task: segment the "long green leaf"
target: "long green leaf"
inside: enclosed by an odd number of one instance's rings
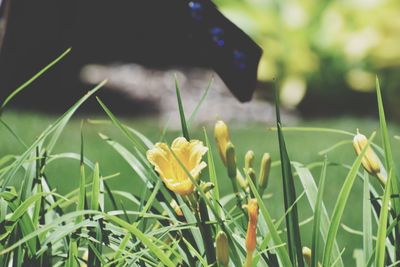
[[[363,203],[363,261],[365,265],[367,263],[369,258],[371,257],[373,248],[372,229],[372,218],[371,207],[370,196],[369,185],[370,187],[369,181],[369,177],[368,173],[364,170]]]
[[[175,81],[176,93],[179,111],[181,123],[183,137],[184,137],[188,140],[190,140],[190,137],[186,121],[183,105],[180,92],[179,82],[176,76],[175,77]]]
[[[330,263],[332,251],[341,219],[349,196],[351,190],[358,173],[358,169],[360,168],[362,159],[364,155],[366,150],[369,146],[375,135],[375,133],[373,133],[368,142],[368,143],[361,152],[353,164],[347,176],[339,194],[333,213],[324,250],[323,257],[323,266],[330,266]]]
[[[389,172],[389,177],[386,185],[382,203],[381,212],[380,212],[378,228],[376,246],[375,263],[375,267],[385,267],[385,252],[386,246],[385,246],[387,231],[387,224],[389,208],[389,204],[391,193],[391,179],[393,179],[393,172],[392,168]]]
[[[69,48],[64,52],[57,58],[37,73],[27,81],[20,86],[16,89],[8,96],[0,107],[0,117],[5,107],[12,98],[13,98],[20,92],[28,86],[51,68],[65,57],[71,50],[71,48]]]
[[[318,263],[320,242],[319,233],[322,213],[323,197],[324,192],[325,188],[326,173],[327,167],[327,158],[325,158],[324,164],[322,168],[318,190],[317,199],[315,204],[314,215],[314,220],[312,236],[312,245],[311,249],[312,253],[311,267],[316,267]]]
[[[92,186],[91,205],[91,209],[94,210],[98,210],[99,206],[100,188],[100,181],[99,164],[97,163],[96,162],[93,174]]]
[[[376,86],[379,115],[380,129],[382,141],[385,157],[385,164],[386,170],[392,170],[394,178],[391,181],[391,185],[392,195],[400,195],[400,187],[394,162],[388,131],[385,115],[384,107],[383,102],[380,85],[378,77],[376,77]],[[395,236],[395,261],[400,261],[400,225],[397,225],[394,230]],[[397,198],[393,198],[392,204],[396,216],[400,215],[400,198],[396,197]]]
[[[188,124],[191,125],[197,114],[200,108],[204,102],[207,96],[212,84],[214,80],[214,79],[212,76],[211,79],[210,79],[206,89],[198,103],[190,116],[188,120]]]
[[[292,162],[292,166],[293,165],[299,177],[307,197],[309,204],[315,215],[315,207],[317,203],[318,189],[313,177],[310,171],[309,166],[308,168],[304,166],[297,162]],[[320,226],[320,232],[324,242],[326,241],[329,229],[330,219],[326,208],[323,202],[322,202],[319,216],[321,221]],[[341,254],[339,247],[335,240],[333,250],[332,259],[338,259],[337,266],[343,267],[343,262],[340,256]],[[321,166],[323,167],[324,162]]]
[[[290,258],[294,266],[304,267],[304,265],[301,240],[297,207],[295,203],[297,197],[294,182],[291,166],[291,163],[288,154],[282,130],[279,106],[279,100],[278,93],[279,92],[275,91],[276,110],[276,114],[278,134],[279,147],[281,162],[282,178],[284,194],[284,203],[285,209],[287,212],[292,205],[292,209],[287,213],[286,218],[287,234],[288,246]]]

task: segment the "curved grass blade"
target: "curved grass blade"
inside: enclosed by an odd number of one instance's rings
[[[310,171],[310,167],[305,167],[297,162],[291,162],[295,169],[306,194],[307,198],[311,208],[315,215],[315,208],[317,204],[318,193],[318,189],[313,177],[312,173]],[[320,232],[322,237],[325,243],[327,238],[330,222],[327,210],[323,202],[322,202],[319,216],[321,221],[320,226]],[[343,267],[343,262],[340,256],[341,254],[339,247],[336,241],[334,243],[334,248],[333,252],[332,259],[339,259],[337,263],[338,266]],[[322,168],[326,162],[324,161],[321,166]],[[330,165],[327,161],[327,166]]]
[[[325,247],[323,255],[323,266],[330,266],[330,262],[333,248],[337,233],[344,210],[351,190],[358,173],[358,169],[360,168],[362,159],[364,155],[366,150],[369,146],[375,136],[374,132],[370,138],[369,137],[368,143],[361,152],[353,164],[347,176],[339,194],[335,207],[333,211],[331,222],[329,229]]]
[[[135,236],[145,245],[146,245],[153,254],[158,257],[161,262],[166,266],[170,267],[174,267],[176,266],[165,254],[156,244],[154,244],[152,240],[145,234],[139,230],[134,226],[115,216],[109,215],[110,214],[105,214],[105,218],[109,221],[113,222],[119,225]]]
[[[109,117],[114,125],[124,133],[124,134],[133,144],[141,153],[146,153],[147,149],[145,145],[142,143],[140,139],[139,139],[130,132],[125,125],[123,125],[107,107],[101,100],[100,98],[96,97],[97,100],[100,105]]]
[[[64,52],[57,58],[37,73],[27,81],[20,86],[16,89],[8,96],[0,107],[0,116],[1,116],[3,112],[5,107],[8,103],[13,98],[20,92],[28,86],[43,74],[51,68],[65,57],[71,50],[71,48],[69,48]]]
[[[392,195],[399,195],[400,191],[400,187],[394,162],[388,131],[385,115],[384,107],[383,102],[380,85],[378,77],[376,77],[376,87],[379,115],[380,129],[382,141],[385,157],[385,164],[386,170],[392,170],[392,174],[394,177],[391,181],[391,185]],[[395,261],[400,260],[400,225],[397,225],[394,230],[395,236]],[[395,216],[398,216],[400,213],[400,198],[393,198],[392,204],[395,212]]]
[[[74,113],[79,107],[82,104],[92,95],[100,89],[107,81],[104,81],[98,85],[93,89],[87,93],[80,99],[52,125],[47,128],[31,145],[20,157],[11,164],[9,169],[5,172],[0,175],[0,180],[4,178],[0,192],[4,192],[7,187],[10,183],[10,182],[23,164],[28,158],[31,153],[35,151],[36,147],[44,141],[48,136],[59,128],[64,126],[67,121],[71,118]]]

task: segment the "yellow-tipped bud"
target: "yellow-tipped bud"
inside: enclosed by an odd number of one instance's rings
[[[309,265],[307,266],[311,266],[312,257],[312,253],[311,249],[310,249],[307,247],[303,247],[302,251],[303,257],[306,262]],[[321,267],[321,265],[318,261],[318,267]]]
[[[258,209],[259,209],[257,200],[255,199],[250,199],[247,206],[249,220],[248,222],[248,226],[246,236],[246,253],[247,251],[246,260],[244,266],[247,267],[252,267],[253,253],[256,248],[256,234],[258,218]]]
[[[228,266],[229,262],[229,248],[228,239],[226,235],[223,231],[221,231],[217,234],[216,239],[216,258],[219,264],[225,267],[226,266]]]
[[[385,185],[387,180],[387,178],[382,175],[381,172],[381,163],[378,157],[370,146],[369,146],[365,152],[365,153],[362,159],[362,164],[365,170],[372,175],[373,175],[377,176],[382,184]],[[361,152],[368,143],[368,139],[363,135],[358,132],[357,133],[354,137],[353,142],[353,146],[357,155],[361,155]]]
[[[214,133],[218,148],[219,153],[221,158],[225,165],[226,165],[226,152],[227,146],[230,141],[230,138],[228,126],[222,121],[220,120],[215,124]]]
[[[258,209],[259,209],[257,200],[255,199],[250,199],[247,206],[249,219],[247,232],[246,239],[246,250],[252,252],[255,250],[256,246],[256,233],[258,218]]]
[[[236,160],[235,149],[234,145],[230,142],[227,144],[226,151],[226,163],[228,174],[228,175],[231,179],[235,179],[236,178],[237,170]]]
[[[263,157],[262,157],[259,176],[258,185],[260,189],[260,192],[263,192],[267,186],[268,184],[268,180],[270,172],[271,166],[271,158],[269,153],[264,153]]]
[[[183,213],[180,207],[177,202],[173,199],[170,203],[170,205],[174,210],[177,216],[182,217],[183,215]]]
[[[255,156],[253,151],[251,150],[247,151],[247,152],[245,156],[245,169],[248,169],[253,168],[253,164],[254,158]]]

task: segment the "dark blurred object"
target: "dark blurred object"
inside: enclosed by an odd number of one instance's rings
[[[79,74],[82,67],[90,63],[135,62],[144,66],[163,69],[172,66],[197,66],[214,69],[237,98],[242,101],[250,100],[256,85],[258,64],[262,51],[247,35],[223,16],[210,1],[164,0],[122,0],[118,1],[94,0],[79,1],[75,0],[15,0],[4,3],[10,5],[4,42],[0,55],[0,98],[3,99],[19,85],[28,79],[69,47],[73,48],[72,53],[64,60],[35,82],[15,101],[24,107],[39,108],[43,110],[64,110],[89,88],[79,82]],[[127,110],[131,103],[123,97],[115,97],[120,109]],[[115,94],[103,90],[102,94]],[[112,96],[102,96],[108,99]]]

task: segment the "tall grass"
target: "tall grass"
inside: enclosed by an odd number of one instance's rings
[[[122,191],[113,189],[108,183],[116,174],[105,176],[106,171],[101,162],[96,162],[85,155],[85,130],[81,127],[81,144],[79,153],[55,153],[54,148],[67,123],[82,103],[97,92],[105,82],[100,84],[86,94],[30,144],[25,144],[16,131],[1,118],[8,131],[23,144],[24,152],[17,156],[5,155],[0,158],[0,266],[228,266],[318,266],[354,266],[342,259],[344,246],[337,237],[345,209],[352,207],[347,203],[356,179],[363,180],[364,190],[360,198],[363,202],[362,219],[363,248],[354,251],[357,266],[396,266],[399,260],[400,211],[398,178],[391,149],[391,138],[388,133],[380,87],[377,80],[377,96],[380,119],[380,132],[382,147],[374,141],[374,132],[359,154],[354,156],[354,161],[337,167],[346,170],[347,174],[337,198],[327,200],[335,203],[333,210],[329,211],[325,203],[326,181],[327,175],[335,170],[327,155],[319,162],[307,167],[307,162],[290,161],[290,146],[286,146],[285,135],[286,131],[331,132],[342,135],[345,140],[331,146],[325,153],[351,144],[354,134],[338,129],[314,128],[283,128],[279,113],[279,102],[277,98],[277,141],[280,152],[280,160],[272,161],[271,168],[280,168],[284,203],[265,202],[266,193],[261,188],[255,170],[266,166],[255,165],[253,161],[246,163],[247,167],[239,166],[235,149],[235,140],[229,140],[230,155],[226,160],[226,173],[218,171],[215,164],[218,159],[210,152],[215,144],[209,139],[210,132],[204,129],[203,143],[209,152],[202,159],[208,164],[198,180],[177,151],[169,148],[170,159],[193,186],[190,194],[178,193],[165,184],[159,172],[148,159],[148,151],[157,147],[145,136],[138,131],[122,123],[99,98],[98,102],[114,127],[121,132],[124,140],[117,140],[99,131],[99,137],[130,165],[137,178],[137,187],[141,189],[139,195],[128,188]],[[67,177],[79,181],[79,186],[70,192],[62,195],[49,185],[47,170],[49,163],[58,164],[67,159],[79,162],[78,177]],[[361,170],[370,148],[374,149],[382,161],[381,175],[386,175],[387,181],[385,185],[373,182],[374,174]],[[178,81],[176,79],[177,105],[179,106],[183,137],[191,141],[191,123],[196,116],[190,116],[187,123]],[[25,88],[47,69],[55,66],[58,59],[8,97],[1,106],[1,112],[14,96]],[[305,204],[311,208],[313,215],[309,220],[300,221],[298,207]],[[301,228],[301,224],[312,224],[312,242],[307,245]],[[284,207],[285,212],[280,218],[272,218],[271,205]],[[221,195],[220,185],[231,182],[234,189],[225,196]],[[216,237],[223,231],[227,242],[216,250]],[[320,168],[320,178],[314,179],[311,169]],[[259,208],[258,218],[251,204],[254,200]],[[207,95],[208,87],[195,110],[194,115]],[[256,235],[252,236],[249,229],[254,225]],[[306,253],[305,245],[311,247],[311,255]],[[251,247],[250,242],[255,242],[255,249]],[[348,230],[347,235],[355,234]],[[229,259],[221,258],[226,254]],[[241,205],[249,203],[247,208]]]

